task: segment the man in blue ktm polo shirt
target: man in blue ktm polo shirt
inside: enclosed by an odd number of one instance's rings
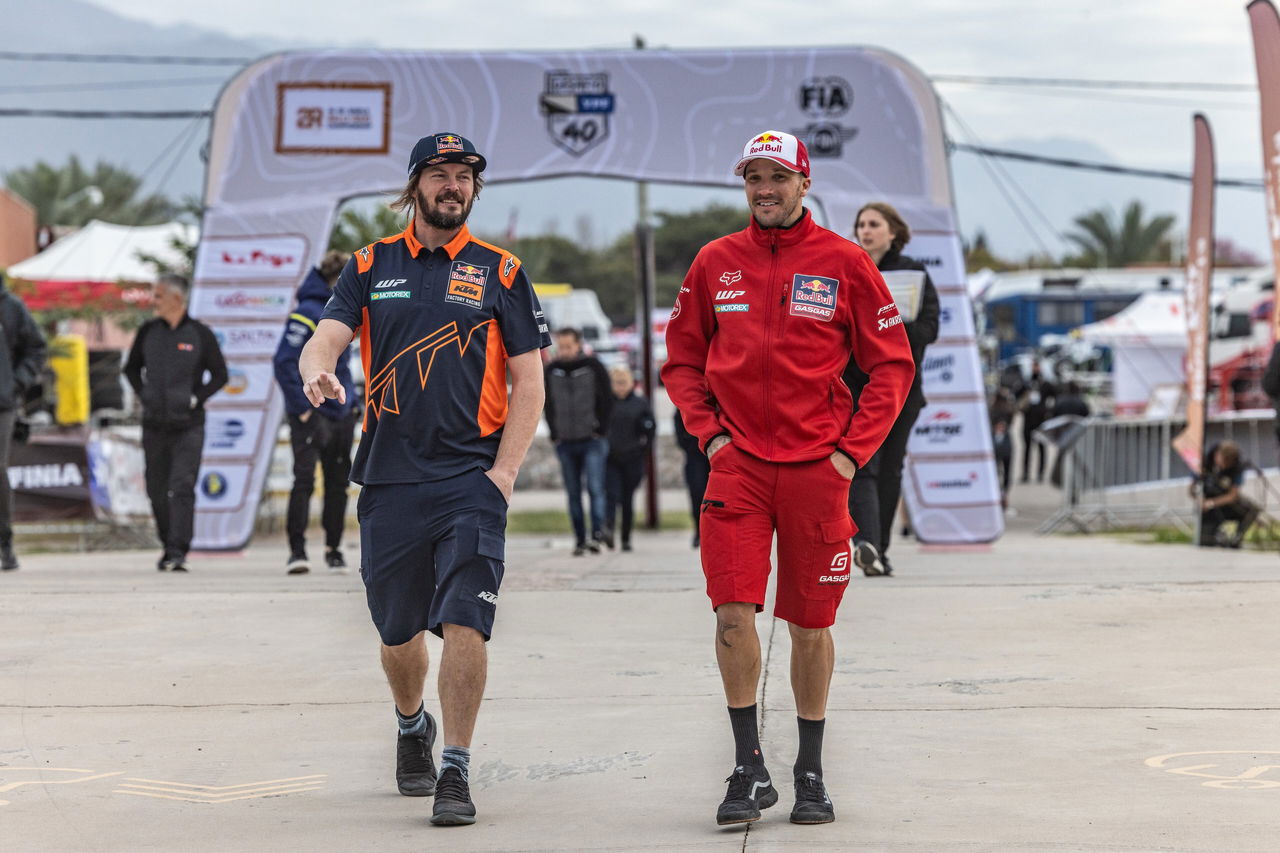
[[[351,479],[364,486],[357,505],[361,529],[361,570],[371,614],[382,640],[381,658],[395,702],[398,722],[397,783],[402,795],[435,797],[431,822],[438,825],[472,824],[476,818],[468,787],[469,748],[486,678],[486,655],[503,568],[506,510],[518,469],[530,445],[544,400],[540,349],[551,345],[539,303],[517,257],[472,237],[465,223],[480,189],[486,160],[465,137],[445,132],[420,139],[409,158],[409,182],[392,208],[414,211],[406,230],[357,251],[344,270],[298,365],[306,394],[313,406],[346,395],[333,370],[337,358],[358,330],[366,384],[366,413]],[[428,664],[424,629],[444,638],[438,683],[445,742],[438,780],[432,755],[437,725],[422,703]]]

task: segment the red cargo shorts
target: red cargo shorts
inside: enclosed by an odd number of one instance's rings
[[[774,531],[777,531],[779,568],[774,616],[804,628],[823,628],[834,624],[836,612],[850,579],[851,538],[856,529],[847,509],[850,481],[840,474],[828,458],[798,463],[770,463],[751,456],[730,443],[714,454],[700,519],[701,559],[713,608],[728,602],[754,603],[762,611],[769,576]]]

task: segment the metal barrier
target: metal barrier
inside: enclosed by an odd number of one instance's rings
[[[1190,532],[1194,524],[1194,509],[1186,489],[1192,473],[1170,443],[1185,426],[1185,419],[1157,419],[1092,417],[1055,424],[1047,423],[1035,438],[1059,450],[1053,477],[1063,494],[1061,508],[1041,525],[1038,532],[1051,533],[1066,525],[1085,533],[1117,527],[1140,528],[1170,523]],[[1275,413],[1269,409],[1226,413],[1210,419],[1206,425],[1205,447],[1229,438],[1240,445],[1242,461],[1259,469],[1274,468],[1280,458],[1275,429]],[[1253,484],[1254,491],[1265,488],[1265,481]]]

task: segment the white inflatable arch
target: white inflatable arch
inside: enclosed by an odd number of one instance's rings
[[[928,262],[942,300],[942,338],[928,351],[925,389],[930,401],[913,439],[904,486],[916,531],[925,542],[991,541],[1003,531],[995,474],[937,99],[925,76],[901,58],[872,48],[518,53],[301,52],[272,56],[247,67],[221,92],[212,121],[202,235],[195,268],[191,313],[216,329],[229,364],[232,382],[210,401],[206,442],[198,484],[195,548],[236,550],[250,540],[283,408],[270,363],[298,284],[323,253],[337,209],[345,199],[403,187],[408,153],[420,135],[449,129],[469,137],[487,157],[489,184],[562,176],[595,176],[680,184],[740,187],[731,170],[747,137],[766,128],[794,132],[806,139],[812,157],[812,203],[820,221],[847,235],[857,208],[867,200],[887,200],[903,214],[915,234],[907,252]]]

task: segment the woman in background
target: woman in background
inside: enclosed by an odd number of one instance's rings
[[[655,435],[655,422],[649,402],[635,391],[635,382],[630,368],[624,365],[615,365],[609,371],[611,386],[615,399],[607,433],[609,452],[606,462],[606,478],[605,535],[609,547],[613,547],[618,507],[621,506],[621,547],[623,551],[632,551],[631,536],[633,525],[633,495],[643,477],[646,453]]]

